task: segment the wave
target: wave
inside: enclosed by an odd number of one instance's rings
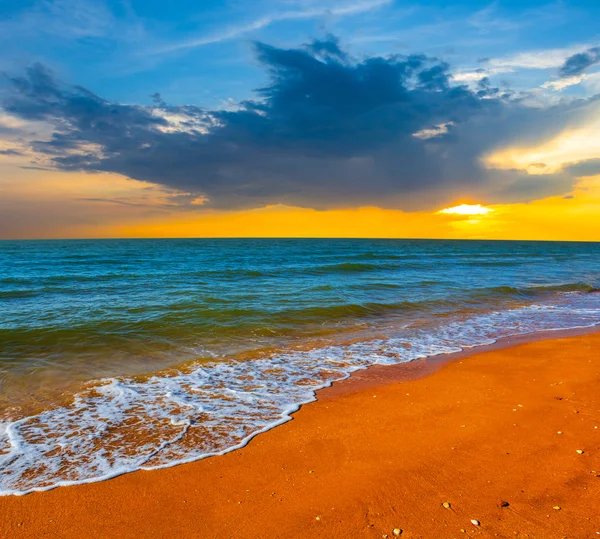
[[[33,290],[15,290],[1,291],[0,289],[0,299],[9,299],[26,298],[35,297],[41,295],[41,293]]]
[[[600,291],[591,284],[583,283],[565,283],[567,284],[538,286],[522,287],[504,286],[485,288],[477,290],[473,293],[485,297],[500,296],[526,296],[533,297],[546,296],[558,293],[592,293]]]
[[[349,285],[350,288],[358,290],[398,290],[404,288],[405,286],[400,284],[381,282],[370,283],[366,282],[368,283],[364,283]]]
[[[174,304],[165,310],[163,306],[147,306],[124,309],[120,318],[89,320],[68,327],[60,326],[50,328],[44,320],[35,325],[7,328],[0,328],[0,343],[14,355],[28,354],[35,350],[42,350],[46,353],[60,349],[76,353],[80,350],[107,349],[125,351],[138,343],[166,348],[174,348],[180,343],[193,340],[194,336],[202,335],[206,338],[211,335],[218,339],[249,335],[284,335],[303,334],[303,327],[310,334],[312,327],[326,323],[336,324],[358,319],[373,319],[386,315],[456,308],[461,307],[456,301],[430,300],[429,301],[384,303],[373,302],[355,303],[335,303],[327,305],[272,310],[264,308],[243,308],[225,303],[210,304],[203,306],[190,301]]]
[[[585,294],[576,296],[577,302],[564,305],[534,305],[434,323],[402,327],[382,338],[345,345],[334,345],[306,350],[282,350],[250,360],[235,359],[197,362],[173,371],[158,372],[144,377],[126,377],[106,379],[91,383],[68,404],[50,409],[36,415],[18,418],[5,418],[0,431],[0,494],[21,494],[62,486],[102,480],[135,470],[162,468],[223,453],[242,446],[255,435],[290,419],[290,414],[303,404],[314,400],[316,390],[348,376],[354,371],[375,364],[393,364],[492,343],[499,338],[526,333],[600,324],[600,312],[595,298]]]
[[[399,255],[384,253],[362,253],[354,256],[347,257],[348,259],[365,260],[401,260],[405,259],[409,257],[412,258],[412,255]]]
[[[386,270],[397,269],[403,267],[396,264],[376,264],[352,262],[344,262],[342,263],[319,266],[307,270],[309,271],[323,273],[340,273],[363,272],[381,270]]]
[[[220,338],[249,335],[294,335],[309,334],[315,325],[344,323],[359,320],[374,322],[384,317],[396,318],[400,316],[410,317],[422,314],[469,313],[475,310],[505,307],[517,303],[526,304],[556,295],[597,293],[599,289],[588,283],[566,283],[558,285],[523,287],[504,286],[483,288],[414,301],[393,301],[333,302],[300,307],[295,302],[285,309],[286,302],[281,302],[275,307],[257,305],[251,301],[246,308],[237,303],[224,298],[206,296],[199,302],[181,294],[184,299],[167,303],[123,308],[111,318],[86,318],[69,326],[49,326],[47,320],[26,319],[21,326],[0,327],[0,343],[13,354],[28,353],[36,349],[49,351],[58,349],[89,350],[106,346],[112,349],[125,351],[135,342],[167,349],[189,344],[197,336]],[[380,282],[353,284],[352,289],[368,291],[401,291],[411,286],[419,288],[438,285],[440,281],[429,280],[402,284]],[[9,291],[0,293],[0,298],[22,299],[35,296],[25,291]],[[309,293],[338,290],[330,285],[321,285],[305,292]]]
[[[324,321],[340,321],[350,318],[370,318],[388,314],[427,312],[434,310],[455,309],[461,307],[461,302],[451,299],[430,299],[432,300],[389,302],[391,303],[374,302],[334,304],[282,311],[271,315],[271,319],[277,323],[311,321],[319,322]]]

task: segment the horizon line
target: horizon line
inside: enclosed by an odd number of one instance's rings
[[[558,243],[600,243],[600,239],[594,240],[590,240],[542,239],[480,238],[443,238],[407,237],[382,237],[378,236],[368,237],[350,237],[334,236],[330,237],[322,236],[194,236],[186,237],[92,237],[30,238],[0,238],[0,242],[35,241],[115,241],[138,240],[363,240],[367,241],[372,240],[387,240],[396,241],[400,240],[423,241],[455,241],[500,242],[535,242]]]

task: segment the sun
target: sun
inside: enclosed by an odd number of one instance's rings
[[[457,215],[464,216],[482,216],[487,215],[495,211],[491,208],[487,207],[480,204],[462,204],[455,206],[451,207],[442,209],[437,212],[439,214]]]

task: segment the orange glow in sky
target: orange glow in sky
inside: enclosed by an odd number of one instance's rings
[[[177,193],[167,192],[159,187],[110,174],[90,174],[27,170],[4,162],[0,167],[0,238],[129,237],[347,237],[566,240],[600,241],[600,176],[581,177],[571,193],[528,202],[507,204],[485,204],[481,202],[458,200],[453,205],[428,211],[414,212],[367,207],[321,211],[280,205],[241,211],[219,211],[203,207],[204,199],[191,200],[186,209],[176,203]]]
[[[192,203],[192,209],[183,210],[170,200],[170,195],[151,185],[114,176],[55,173],[36,174],[25,183],[15,176],[12,182],[4,181],[0,191],[0,238],[120,237],[347,237],[499,239],[600,240],[600,176],[582,178],[571,194],[524,203],[487,205],[461,203],[434,211],[410,212],[370,207],[321,211],[280,205],[245,211],[215,211]]]

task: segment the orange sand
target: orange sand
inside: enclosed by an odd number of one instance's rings
[[[0,497],[0,537],[121,538],[283,538],[287,537],[370,538],[394,537],[393,528],[402,529],[401,537],[444,538],[478,537],[585,538],[600,537],[600,449],[600,395],[600,334],[523,344],[509,349],[485,352],[451,362],[432,375],[402,382],[397,379],[429,369],[432,362],[368,370],[319,393],[319,401],[301,408],[292,421],[255,438],[246,448],[221,456],[165,470],[133,473],[102,483],[63,488],[21,497]],[[509,507],[498,507],[499,499],[510,503]],[[481,521],[479,528],[471,524],[471,519]]]

